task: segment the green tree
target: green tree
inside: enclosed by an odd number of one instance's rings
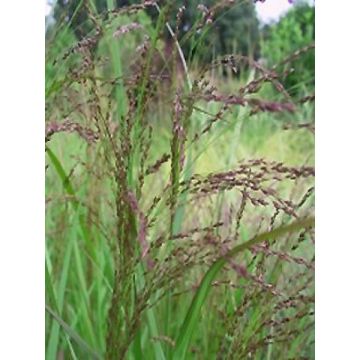
[[[210,9],[222,2],[214,0],[205,0],[201,2],[189,1],[178,1],[173,2],[177,8],[183,5],[186,7],[183,17],[180,30],[180,37],[184,39],[189,31],[194,31],[197,35],[191,37],[191,42],[186,42],[182,43],[182,47],[187,57],[195,57],[202,62],[208,62],[219,56],[232,53],[238,53],[255,58],[259,56],[259,23],[257,18],[254,4],[250,1],[228,2],[227,6],[220,7],[214,11],[213,17],[210,14]],[[204,15],[205,19],[209,19],[207,25],[197,31],[197,26]],[[173,27],[175,22],[173,19]]]
[[[201,2],[186,0],[176,0],[171,2],[172,7],[169,13],[169,21],[173,29],[175,29],[177,11],[181,6],[185,6],[185,10],[183,14],[179,30],[179,38],[186,39],[186,35],[189,31],[193,31],[197,35],[188,37],[192,40],[184,41],[181,44],[187,58],[194,56],[202,62],[207,62],[211,60],[215,57],[231,53],[240,53],[255,58],[259,56],[259,23],[256,14],[254,5],[252,1],[245,1],[235,2],[230,6],[226,6],[215,12],[213,21],[201,30],[196,29],[205,11],[199,8],[199,3],[209,9],[221,2],[214,0],[205,0]],[[80,0],[58,0],[55,8],[54,15],[56,21],[68,21],[72,18],[71,27],[78,39],[86,36],[91,29],[93,25],[89,20],[86,8],[82,4],[79,8]],[[107,0],[92,0],[99,14],[107,9]],[[135,0],[115,0],[116,6],[121,7],[140,2]],[[148,14],[155,22],[158,15],[157,10],[149,7]],[[165,39],[170,40],[172,36],[165,30],[164,35]]]
[[[262,56],[266,59],[269,65],[277,64],[285,58],[297,50],[306,46],[314,43],[315,37],[315,8],[301,1],[291,10],[277,23],[265,27],[263,31],[263,39],[261,47]],[[293,62],[290,63],[293,70],[283,81],[286,87],[290,92],[297,93],[304,87],[308,88],[314,86],[315,68],[315,54],[314,50],[309,50]],[[290,65],[288,63],[283,70],[289,69]]]

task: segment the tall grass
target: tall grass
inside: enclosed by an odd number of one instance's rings
[[[307,51],[313,51],[312,45],[291,54],[280,64],[267,68],[244,55],[230,54],[201,67],[187,62],[180,46],[199,30],[205,34],[212,23],[199,13],[199,20],[182,40],[177,29],[184,9],[174,9],[169,1],[164,6],[152,1],[118,9],[108,0],[108,11],[99,14],[92,2],[78,2],[87,10],[93,30],[79,42],[72,37],[69,22],[60,24],[47,41],[46,120],[46,312],[46,358],[51,359],[214,359],[285,359],[314,358],[314,243],[313,92],[305,81],[302,85],[306,92],[295,98],[290,96],[280,82],[288,73],[287,65]],[[163,56],[163,32],[170,32],[174,44],[170,55]],[[156,24],[148,22],[144,11],[151,8],[158,12]],[[236,73],[245,63],[249,70],[239,78]],[[219,75],[225,67],[233,75],[225,79]],[[225,1],[217,5],[212,13],[232,4]],[[171,17],[175,18],[176,27],[171,29]]]

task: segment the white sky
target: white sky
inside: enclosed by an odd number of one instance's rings
[[[256,7],[257,13],[262,22],[267,23],[277,20],[280,16],[286,13],[293,5],[288,2],[290,1],[286,0],[268,0],[264,2],[258,2],[256,3]]]
[[[47,0],[45,0],[45,16],[48,16],[50,13],[52,9],[52,5],[50,4],[49,3]]]
[[[256,9],[258,16],[263,23],[268,23],[273,21],[277,21],[281,15],[285,14],[293,5],[290,0],[267,0],[264,2],[256,2]],[[314,0],[306,0],[310,5],[314,5]],[[292,2],[294,3],[297,1],[295,0]]]

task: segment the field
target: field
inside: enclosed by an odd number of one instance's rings
[[[302,57],[315,50],[312,44],[305,44],[294,52],[286,53],[278,64],[266,64],[236,53],[214,58],[208,63],[185,59],[177,25],[182,14],[167,5],[159,7],[150,1],[116,10],[112,1],[108,1],[105,13],[97,12],[91,2],[78,2],[89,15],[89,32],[79,41],[71,29],[71,21],[58,23],[47,38],[46,49],[46,359],[314,359],[314,353],[314,90],[313,79],[300,79],[290,87],[282,83],[290,72],[301,73],[296,67]],[[201,17],[187,35],[189,39],[200,29],[205,34],[213,23]],[[170,33],[173,46],[165,57],[164,33]],[[146,7],[154,7],[157,12],[156,22],[146,16]]]

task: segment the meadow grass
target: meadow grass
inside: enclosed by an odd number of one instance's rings
[[[47,42],[46,120],[46,359],[305,359],[314,358],[314,163],[313,98],[304,102],[303,97],[312,94],[311,80],[298,84],[304,92],[290,98],[281,84],[281,69],[266,69],[252,60],[234,55],[216,59],[209,66],[187,63],[186,74],[176,72],[179,48],[173,47],[173,57],[164,60],[162,33],[169,30],[168,17],[181,16],[168,5],[157,7],[159,13],[155,25],[148,22],[143,9],[156,6],[152,0],[138,6],[116,9],[113,1],[107,0],[107,14],[98,14],[91,2],[79,2],[79,6],[86,6],[94,29],[80,42],[71,35],[69,23],[60,25]],[[231,70],[244,61],[251,65],[245,75],[222,78],[216,69],[227,67]],[[128,25],[134,23],[142,25],[142,31]],[[132,59],[137,67],[128,66]],[[209,24],[202,24],[204,33]],[[199,29],[201,19],[193,28]]]

